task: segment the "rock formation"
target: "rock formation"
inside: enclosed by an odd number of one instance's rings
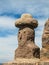
[[[35,58],[33,57],[38,58],[40,58],[40,51],[39,47],[36,46],[34,41],[35,37],[35,32],[34,27],[35,29],[38,25],[38,21],[33,18],[32,17],[30,14],[23,14],[20,19],[17,19],[15,25],[15,26],[19,28],[18,39],[18,47],[15,52],[15,59],[18,58]]]
[[[38,21],[33,18],[32,17],[30,14],[24,14],[20,17],[22,18],[17,19],[15,25],[15,26],[19,28],[18,37],[18,47],[15,51],[15,57],[13,62],[4,63],[3,65],[49,65],[49,18],[48,20],[45,24],[44,30],[42,38],[42,47],[41,52],[39,47],[35,45],[35,30],[34,30],[38,25]]]
[[[22,18],[17,19],[15,23],[15,26],[19,28],[18,37],[18,47],[15,51],[15,55],[14,60],[13,62],[4,63],[3,65],[37,65],[39,61],[40,55],[40,48],[39,47],[35,45],[35,30],[34,30],[38,25],[38,21],[33,18],[32,17],[30,14],[24,14],[20,17]]]
[[[45,58],[45,60],[49,59],[49,19],[48,19],[45,24],[44,29],[44,31],[42,37],[42,45],[41,54],[40,55],[42,60],[44,60]]]

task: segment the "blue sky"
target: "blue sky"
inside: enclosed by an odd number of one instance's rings
[[[0,64],[2,62],[6,62],[14,59],[14,51],[17,47],[18,45],[17,36],[18,30],[15,26],[15,23],[16,19],[20,18],[21,14],[25,13],[29,13],[32,14],[33,17],[38,20],[39,26],[35,29],[36,33],[35,31],[36,34],[35,41],[38,46],[41,47],[42,42],[41,41],[42,34],[43,32],[44,24],[49,17],[49,0],[0,0]]]

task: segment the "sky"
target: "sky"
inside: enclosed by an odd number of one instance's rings
[[[14,53],[15,50],[18,46],[18,42],[17,37],[18,31],[19,29],[15,27],[15,21],[19,18],[20,18],[23,13],[27,13],[31,14],[34,18],[38,20],[38,24],[39,24],[37,28],[35,30],[35,41],[36,45],[38,45],[41,49],[42,45],[42,37],[44,26],[44,25],[46,21],[49,17],[49,0],[0,0],[0,63],[9,62],[7,61],[12,61],[14,58],[15,51]]]

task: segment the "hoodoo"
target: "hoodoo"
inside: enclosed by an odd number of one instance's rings
[[[18,47],[15,52],[15,59],[18,58],[35,58],[33,57],[37,58],[40,58],[40,51],[39,46],[38,48],[35,44],[34,38],[35,40],[35,32],[34,27],[35,29],[38,25],[38,21],[33,18],[32,17],[30,14],[24,14],[20,17],[22,18],[17,19],[15,25],[15,26],[19,28],[18,37]]]
[[[42,57],[39,57],[43,60],[49,60],[49,19],[48,19],[45,24],[44,27],[44,29],[42,37],[42,47],[40,55]]]

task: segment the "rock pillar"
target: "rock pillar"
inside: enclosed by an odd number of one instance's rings
[[[40,56],[41,54],[41,59],[44,60],[45,58],[45,60],[49,59],[49,19],[48,19],[45,24],[43,33],[42,38],[42,46],[41,53]]]
[[[18,47],[15,51],[15,59],[18,58],[40,58],[40,51],[39,46],[38,48],[35,44],[34,38],[35,40],[35,30],[34,30],[38,25],[38,21],[33,18],[32,17],[30,14],[24,14],[20,17],[22,18],[17,19],[15,25],[15,26],[19,28],[18,37]]]

